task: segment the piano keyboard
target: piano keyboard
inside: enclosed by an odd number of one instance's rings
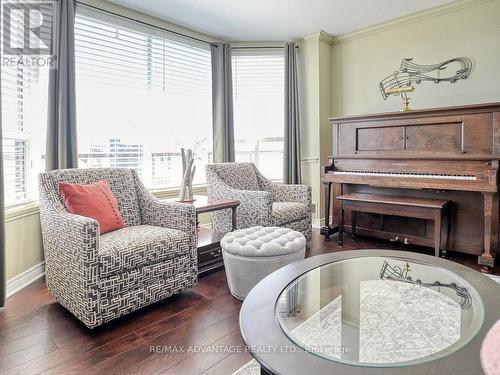
[[[438,179],[463,180],[477,180],[476,176],[472,175],[450,175],[432,174],[410,173],[379,172],[357,171],[334,171],[334,174],[338,175],[359,176],[385,177],[406,178],[416,178],[423,179],[421,178]]]

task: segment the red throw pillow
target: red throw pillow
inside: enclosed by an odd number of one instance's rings
[[[124,227],[124,220],[119,210],[118,202],[110,187],[109,182],[105,180],[86,185],[67,183],[59,183],[59,190],[65,202],[66,209],[71,213],[95,219],[100,224],[100,234],[119,229]]]

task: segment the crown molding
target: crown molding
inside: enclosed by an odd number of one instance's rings
[[[320,41],[326,43],[330,45],[334,44],[336,38],[332,35],[322,30],[319,31],[311,34],[306,35],[303,39],[303,40],[308,41]]]
[[[339,44],[378,33],[405,25],[415,23],[427,19],[459,11],[464,9],[481,5],[487,3],[494,1],[492,0],[456,0],[454,2],[405,16],[401,17],[352,32],[335,37],[334,38],[333,44]]]
[[[326,43],[330,45],[333,45],[335,41],[335,37],[332,35],[326,32],[321,30],[319,33],[319,41]]]
[[[319,36],[320,32],[314,32],[316,33],[309,34],[303,37],[303,40],[308,41],[312,41],[319,40]]]

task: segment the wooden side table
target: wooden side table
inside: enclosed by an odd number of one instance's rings
[[[220,233],[210,228],[197,227],[197,235],[198,273],[201,275],[223,268],[222,250],[220,244],[220,240],[225,233]],[[196,195],[193,202],[185,203],[194,205],[196,210],[197,215],[210,212],[227,209],[231,209],[232,213],[232,230],[236,230],[236,208],[240,205],[240,201],[236,200],[210,200],[205,196]],[[178,201],[175,199],[168,199],[168,201]]]

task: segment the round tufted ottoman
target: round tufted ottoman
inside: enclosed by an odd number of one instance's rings
[[[221,239],[222,252],[229,288],[232,295],[242,301],[254,286],[266,276],[284,266],[304,258],[306,241],[304,235],[291,229],[275,227],[253,227],[234,231],[227,234]]]

